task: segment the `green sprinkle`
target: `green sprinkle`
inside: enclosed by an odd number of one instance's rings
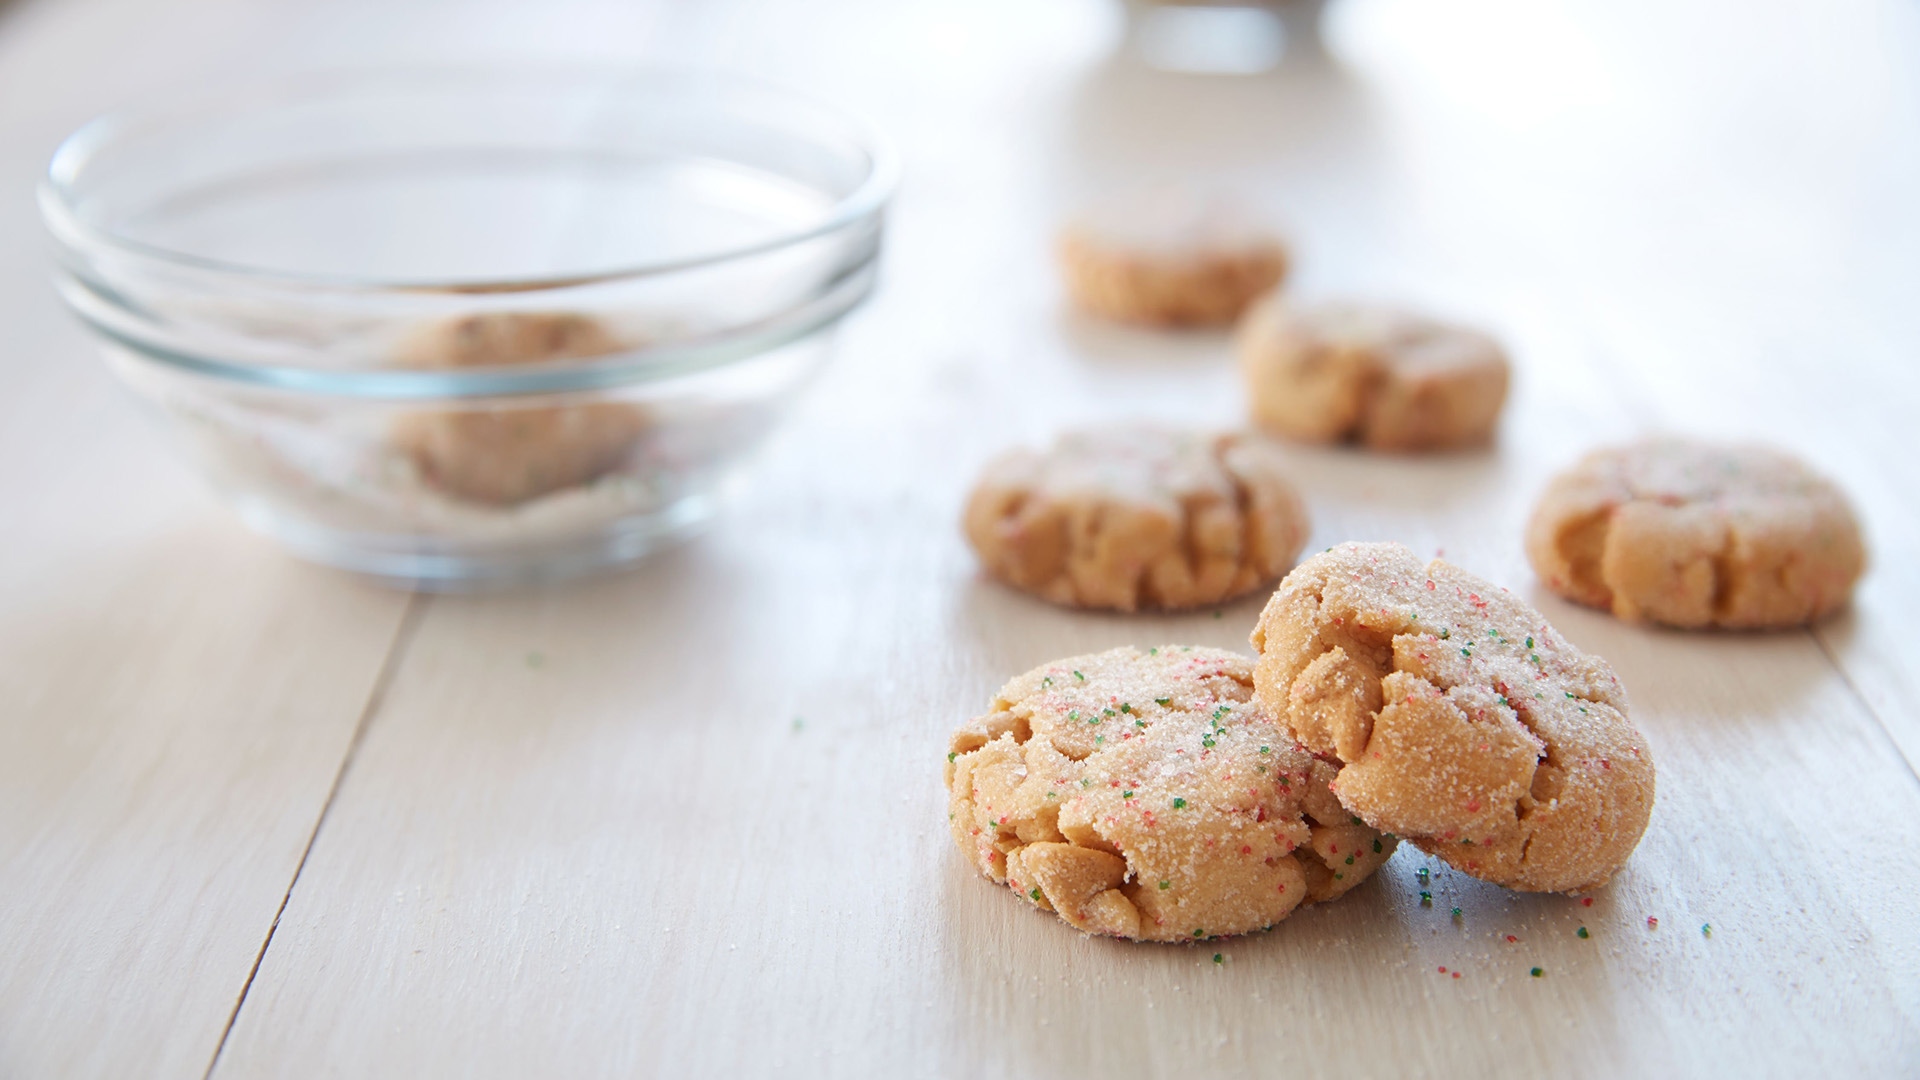
[[[1050,791],[1045,794],[1046,798],[1050,799],[1057,798],[1057,794]]]
[[[1043,677],[1043,686],[1051,686],[1052,681],[1051,677]]]
[[[1130,713],[1132,712],[1130,704],[1124,703],[1120,706],[1119,712],[1123,713]]]
[[[1213,962],[1217,964],[1223,964],[1223,954],[1219,953],[1215,953],[1213,956]]]
[[[1196,928],[1193,932],[1193,937],[1200,938],[1204,936],[1204,930],[1201,928]]]
[[[1541,978],[1544,974],[1544,969],[1536,966],[1530,969],[1530,975],[1535,978]]]
[[[1096,744],[1104,744],[1104,735],[1098,735],[1095,739]]]
[[[1335,880],[1343,880],[1344,876],[1344,873],[1334,873]]]
[[[1349,855],[1345,860],[1345,865],[1352,865],[1355,860],[1355,856]]]
[[[1157,655],[1157,647],[1154,647],[1149,649],[1149,655]]]
[[[1161,880],[1158,884],[1159,889],[1164,891],[1170,889],[1171,884],[1169,880]]]
[[[1704,937],[1710,938],[1712,935],[1712,929],[1710,924],[1703,923],[1701,927],[1701,931]]]
[[[1424,885],[1428,884],[1430,873],[1427,868],[1423,867],[1416,870],[1416,876],[1420,884]]]
[[[1451,909],[1451,916],[1456,919],[1461,919],[1463,916],[1462,908],[1456,906]]]
[[[1114,710],[1109,708],[1101,710],[1104,716],[1111,716],[1116,715]]]
[[[1357,816],[1352,816],[1351,819],[1353,825],[1360,826],[1364,825],[1363,820]]]
[[[1068,719],[1071,721],[1079,721],[1079,715],[1077,710],[1071,710],[1068,715]]]
[[[1074,670],[1072,673],[1076,679],[1085,682],[1085,677],[1079,670]]]
[[[1439,637],[1443,640],[1450,639],[1450,629],[1444,627],[1440,632]]]
[[[1088,779],[1083,778],[1080,782],[1082,787],[1084,788],[1090,785],[1091,781]]]
[[[1159,705],[1166,707],[1171,705],[1171,697],[1166,698],[1155,698],[1154,701]]]
[[[1182,797],[1175,797],[1172,801],[1172,806],[1176,809],[1186,808],[1188,802]]]
[[[1374,853],[1383,853],[1383,846],[1382,842],[1379,838],[1375,838],[1372,843],[1372,849]]]
[[[947,760],[952,763],[957,757],[957,752],[950,752],[947,756]]]
[[[1432,904],[1432,893],[1427,890],[1421,890],[1419,894],[1421,906],[1429,908]]]
[[[1210,736],[1205,736],[1203,739],[1203,747],[1207,748],[1211,748],[1215,746],[1216,742],[1214,738]]]
[[[1270,747],[1266,746],[1261,746],[1259,749],[1259,753],[1264,754],[1268,754],[1270,751]]]
[[[1590,934],[1588,930],[1585,926],[1582,926],[1577,929],[1576,934],[1577,937],[1584,940],[1589,938]]]
[[[1036,902],[1040,901],[1041,894],[1039,888],[1034,888],[1029,895],[1032,900]]]
[[[1144,728],[1147,726],[1147,722],[1143,719],[1135,719],[1135,726],[1138,728]]]
[[[1464,658],[1465,657],[1471,658],[1471,653],[1469,649],[1463,646],[1460,650]]]
[[[1534,648],[1534,639],[1530,636],[1525,639],[1525,647],[1531,650]]]
[[[1461,843],[1465,846],[1473,846],[1473,841],[1469,838],[1462,838]]]
[[[1131,790],[1123,791],[1123,799],[1130,799],[1134,796],[1134,792]]]

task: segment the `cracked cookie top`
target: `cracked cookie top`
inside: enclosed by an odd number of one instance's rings
[[[1372,449],[1400,451],[1434,450],[1481,444],[1490,441],[1508,390],[1509,363],[1501,347],[1485,334],[1385,305],[1348,302],[1293,305],[1274,295],[1251,309],[1239,330],[1238,349],[1257,425],[1293,439],[1311,442],[1356,441]]]
[[[1058,604],[1125,611],[1187,608],[1216,603],[1251,592],[1277,579],[1292,564],[1308,534],[1307,514],[1285,473],[1281,451],[1255,436],[1165,431],[1148,427],[1065,434],[1045,453],[1022,449],[1003,454],[987,465],[965,509],[964,531],[989,575]]]
[[[952,834],[963,853],[983,874],[1083,931],[1141,940],[1177,941],[1241,933],[1272,926],[1302,903],[1332,899],[1361,882],[1391,855],[1395,843],[1345,812],[1327,788],[1335,767],[1298,746],[1271,716],[1253,707],[1250,662],[1239,654],[1197,647],[1162,646],[1144,651],[1127,647],[1048,663],[1010,681],[981,716],[960,727],[952,739],[946,772]]]
[[[1661,438],[1596,451],[1549,482],[1528,526],[1525,546],[1536,572],[1554,592],[1630,620],[1647,620],[1682,627],[1768,628],[1803,625],[1843,605],[1864,568],[1865,555],[1857,520],[1840,488],[1788,454],[1762,446]]]
[[[1645,740],[1627,719],[1627,697],[1607,663],[1568,644],[1534,609],[1502,589],[1437,559],[1424,565],[1398,544],[1345,544],[1306,560],[1283,581],[1254,629],[1256,700],[1310,750],[1342,762],[1332,788],[1343,806],[1372,826],[1404,837],[1468,873],[1515,889],[1572,892],[1602,885],[1625,863],[1647,826],[1654,798],[1654,766]]]

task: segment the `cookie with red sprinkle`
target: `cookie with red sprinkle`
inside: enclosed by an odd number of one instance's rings
[[[962,726],[952,738],[946,771],[952,834],[961,851],[985,876],[1083,931],[1138,940],[1185,942],[1271,927],[1303,903],[1334,899],[1367,878],[1393,853],[1395,840],[1354,819],[1328,791],[1335,767],[1295,744],[1273,717],[1253,705],[1251,663],[1239,654],[1197,647],[1165,646],[1144,650],[1124,648],[1047,663],[1008,682],[983,715]]]
[[[1628,719],[1626,694],[1607,663],[1572,646],[1536,611],[1509,592],[1440,560],[1424,563],[1398,544],[1346,544],[1307,559],[1282,582],[1254,629],[1256,703],[1276,716],[1307,749],[1342,763],[1331,787],[1343,806],[1372,827],[1400,835],[1472,875],[1518,890],[1572,892],[1603,885],[1626,862],[1648,824],[1655,793],[1655,768],[1646,741]]]

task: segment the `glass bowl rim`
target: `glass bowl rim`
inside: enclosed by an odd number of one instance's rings
[[[61,246],[72,250],[91,245],[146,262],[262,284],[371,293],[520,294],[655,277],[752,258],[828,235],[879,212],[889,201],[901,170],[895,150],[871,125],[855,114],[774,81],[735,73],[656,65],[516,63],[346,67],[300,72],[156,98],[152,103],[109,111],[86,122],[59,142],[41,177],[36,195],[43,218]],[[454,281],[387,279],[281,270],[192,254],[134,240],[88,220],[76,207],[74,184],[89,161],[121,134],[181,110],[244,113],[296,98],[321,98],[352,86],[436,82],[445,85],[510,81],[594,82],[635,90],[641,83],[678,89],[759,93],[805,107],[844,126],[870,162],[865,176],[853,191],[837,199],[819,221],[763,240],[685,257],[567,275],[466,279]],[[227,104],[238,96],[251,103],[235,108]]]

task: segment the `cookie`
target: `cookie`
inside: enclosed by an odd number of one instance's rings
[[[1648,824],[1656,786],[1648,744],[1627,719],[1627,697],[1607,663],[1568,644],[1536,611],[1509,593],[1440,560],[1423,564],[1398,544],[1346,544],[1310,558],[1289,574],[1265,609],[1254,632],[1256,703],[1276,715],[1307,749],[1342,762],[1332,787],[1343,806],[1371,826],[1401,836],[1471,875],[1524,891],[1580,891],[1602,885],[1625,863]]]
[[[644,411],[634,405],[601,401],[571,405],[476,402],[466,407],[407,413],[395,425],[393,440],[431,485],[451,495],[479,503],[509,505],[586,483],[616,468],[648,425]],[[457,369],[587,359],[628,349],[593,319],[568,313],[492,313],[465,317],[428,328],[401,346],[400,366],[431,369]]]
[[[1278,286],[1288,270],[1287,246],[1252,213],[1228,197],[1162,190],[1136,194],[1096,207],[1061,231],[1057,252],[1068,292],[1078,306],[1097,316],[1122,322],[1162,327],[1225,326],[1235,321],[1253,300]]]
[[[1550,481],[1527,527],[1526,549],[1535,571],[1554,592],[1630,620],[1643,620],[1688,628],[1776,628],[1809,624],[1843,605],[1866,564],[1859,522],[1840,488],[1788,454],[1762,446],[1661,438],[1596,451]]]
[[[1486,334],[1378,304],[1340,303],[1294,306],[1275,296],[1257,304],[1240,326],[1237,347],[1257,426],[1306,443],[1354,441],[1371,449],[1394,451],[1440,450],[1484,444],[1492,438],[1509,386],[1509,363],[1501,347]]]
[[[1145,651],[1125,648],[1048,663],[1010,681],[981,715],[954,733],[946,769],[951,831],[963,854],[987,877],[1083,931],[1139,940],[1187,941],[1268,928],[1304,903],[1330,900],[1359,884],[1391,856],[1396,841],[1354,820],[1327,789],[1335,768],[1295,745],[1272,716],[1253,707],[1250,664],[1239,654],[1196,647],[1163,646]]]
[[[1217,603],[1262,588],[1290,568],[1308,533],[1307,515],[1285,472],[1279,450],[1256,437],[1120,427],[1063,435],[1047,453],[1019,449],[998,457],[986,467],[965,509],[963,528],[989,576],[1062,605],[1125,611],[1186,608]]]

